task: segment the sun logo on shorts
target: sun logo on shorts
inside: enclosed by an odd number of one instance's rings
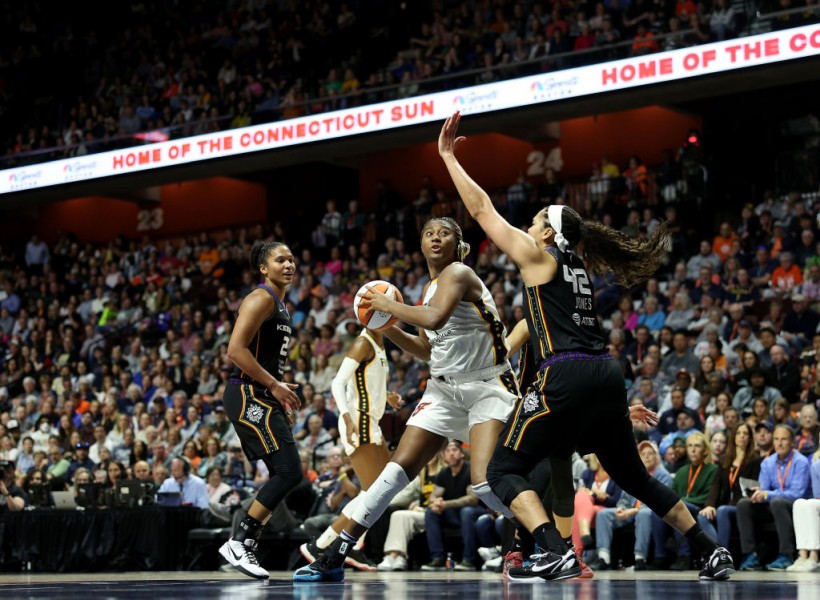
[[[257,405],[252,405],[248,407],[246,413],[246,417],[248,421],[255,423],[259,423],[264,415],[264,411],[263,408]]]
[[[539,407],[540,404],[537,397],[537,393],[533,390],[528,393],[524,398],[523,403],[523,409],[525,413],[530,413],[536,411]]]

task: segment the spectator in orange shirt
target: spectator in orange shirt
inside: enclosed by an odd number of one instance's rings
[[[771,284],[773,293],[779,296],[790,295],[795,292],[798,287],[802,282],[802,272],[799,266],[794,263],[792,252],[785,251],[780,253],[779,259],[780,265],[773,271]]]
[[[718,235],[714,238],[712,246],[712,251],[719,256],[721,263],[724,263],[729,255],[734,241],[738,240],[738,236],[733,231],[729,222],[723,222],[720,226]]]
[[[652,32],[646,27],[646,23],[642,21],[638,26],[637,31],[631,50],[632,55],[636,56],[659,52],[659,46]]]

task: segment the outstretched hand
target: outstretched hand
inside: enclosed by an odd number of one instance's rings
[[[649,409],[642,405],[635,405],[629,407],[630,419],[634,422],[645,424],[654,428],[659,422],[659,418],[657,414]]]
[[[443,157],[455,154],[456,147],[467,138],[463,136],[457,136],[457,131],[460,120],[460,112],[455,112],[452,116],[447,119],[444,124],[440,133],[438,144],[439,155]]]

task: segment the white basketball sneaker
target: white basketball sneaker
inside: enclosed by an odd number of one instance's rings
[[[258,579],[269,579],[269,573],[260,566],[254,552],[257,546],[255,540],[249,539],[244,543],[231,539],[224,543],[219,550],[220,555],[231,565],[241,572],[251,577]]]

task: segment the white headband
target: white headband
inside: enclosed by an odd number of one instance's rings
[[[561,252],[566,252],[568,246],[568,242],[561,231],[562,225],[562,212],[565,206],[561,205],[550,205],[548,208],[548,218],[550,225],[555,231],[555,235],[554,239],[556,244]]]

